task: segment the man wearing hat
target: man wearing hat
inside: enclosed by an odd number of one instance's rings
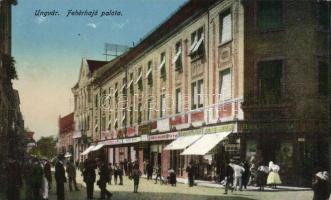
[[[60,200],[64,200],[64,183],[66,182],[65,171],[63,163],[64,157],[61,153],[58,157],[58,161],[56,162],[55,169],[56,188],[57,195],[57,199]]]
[[[327,171],[321,171],[315,174],[315,178],[313,181],[312,188],[314,192],[313,200],[328,200],[330,195],[329,182],[329,175]]]

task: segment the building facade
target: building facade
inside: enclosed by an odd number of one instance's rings
[[[94,72],[102,66],[108,62],[92,60],[83,59],[81,63],[79,78],[77,84],[72,88],[72,92],[74,95],[74,115],[75,131],[73,136],[74,142],[74,159],[75,161],[83,159],[80,155],[91,143],[93,134],[92,121],[93,117],[92,108],[92,84],[91,84],[93,77]]]
[[[328,86],[327,32],[325,19],[327,15],[326,1],[309,1],[301,2],[276,0],[260,1],[213,0],[205,1],[191,0],[181,7],[136,46],[96,71],[91,82],[91,131],[92,145],[99,145],[98,154],[114,164],[128,160],[138,160],[141,168],[148,162],[162,167],[162,174],[166,175],[169,168],[173,168],[178,176],[186,177],[185,167],[192,161],[197,167],[196,178],[211,180],[217,175],[229,159],[248,160],[254,157],[258,164],[266,164],[271,160],[281,166],[281,175],[284,179],[284,184],[308,185],[308,175],[319,169],[328,169],[328,162],[325,155],[329,146],[327,121],[329,112],[327,108]]]
[[[74,155],[74,150],[73,146],[74,142],[73,138],[74,134],[74,113],[71,113],[63,117],[60,116],[59,119],[59,127],[58,142],[57,146],[58,150],[58,154],[63,154],[69,156],[67,157],[72,157],[70,156]]]

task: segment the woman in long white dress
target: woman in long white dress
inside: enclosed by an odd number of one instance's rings
[[[267,180],[267,185],[271,185],[274,188],[276,188],[276,186],[281,184],[282,183],[278,172],[279,172],[280,168],[279,166],[275,164],[271,161],[269,163],[269,174]]]

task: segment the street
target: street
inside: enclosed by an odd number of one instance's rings
[[[312,191],[266,191],[262,192],[256,191],[244,191],[242,192],[236,191],[231,194],[230,191],[228,195],[224,195],[224,189],[204,187],[199,186],[190,188],[185,184],[178,184],[174,187],[167,185],[154,184],[154,180],[148,182],[145,178],[141,178],[138,193],[133,193],[133,182],[126,177],[124,177],[124,185],[108,185],[107,189],[114,193],[112,199],[117,200],[137,199],[148,200],[170,200],[174,199],[189,200],[219,200],[223,199],[228,200],[252,200],[259,199],[264,200],[268,199],[277,200],[311,200],[313,195]],[[86,194],[85,185],[80,174],[77,178],[80,191],[69,192],[68,185],[65,186],[66,190],[65,197],[68,200],[77,200],[86,199]],[[55,181],[50,192],[50,200],[56,200]],[[94,198],[100,198],[100,191],[97,185],[94,186]]]

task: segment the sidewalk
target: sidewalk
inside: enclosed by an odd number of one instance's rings
[[[311,188],[299,187],[290,186],[286,186],[280,185],[282,186],[277,186],[277,188],[275,189],[269,187],[265,187],[264,190],[265,191],[271,192],[284,191],[308,191],[312,190]],[[195,184],[198,186],[204,187],[215,188],[224,188],[224,186],[220,184],[213,181],[195,180]],[[247,186],[247,189],[244,191],[259,191],[259,187],[251,186]],[[186,184],[188,183],[188,180],[183,178],[177,178],[177,183]],[[142,175],[142,178],[147,178],[147,176],[146,175]],[[153,176],[153,180],[155,177],[156,176]]]

